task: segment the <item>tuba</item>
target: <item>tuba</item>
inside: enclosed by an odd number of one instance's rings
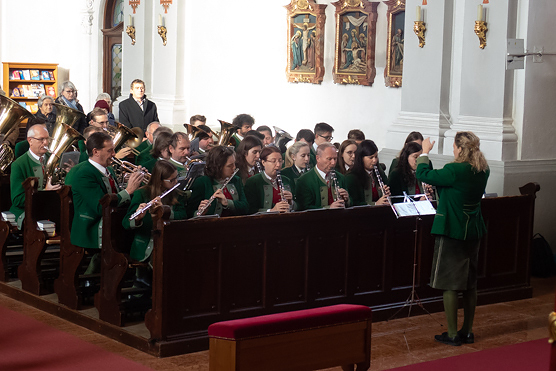
[[[115,126],[109,126],[105,129],[112,138],[114,143],[116,153],[120,149],[125,147],[129,147],[133,149],[140,145],[143,140],[143,131],[140,127],[135,127],[131,129],[122,124],[118,122],[115,122]]]
[[[18,128],[20,123],[25,119],[30,120],[34,118],[32,114],[13,100],[7,97],[0,95],[0,140],[3,141],[3,138],[7,137],[10,133]],[[4,172],[13,161],[15,156],[13,151],[7,142],[3,142],[0,146],[0,172]]]
[[[282,153],[286,152],[286,144],[294,138],[287,132],[275,126],[272,127],[274,128],[276,135],[275,133],[274,145],[279,148]]]
[[[52,184],[63,183],[64,177],[67,170],[60,166],[60,161],[63,153],[67,151],[76,141],[84,140],[83,136],[78,131],[67,124],[64,123],[63,120],[58,121],[58,114],[57,116],[57,120],[52,132],[52,139],[48,147],[46,147],[50,155],[45,165],[45,172],[43,188],[46,186],[48,179],[52,179]]]
[[[56,110],[56,121],[54,125],[54,132],[57,126],[62,123],[68,126],[73,128],[76,122],[77,122],[81,119],[86,117],[84,113],[61,104],[52,103]]]
[[[233,136],[233,135],[239,128],[230,123],[226,122],[222,120],[218,120],[221,126],[221,130],[220,133],[215,133],[217,140],[217,145],[226,146],[236,146],[239,144]]]
[[[197,127],[190,124],[184,123],[183,125],[185,128],[186,133],[190,142],[194,140],[199,131],[201,131],[201,129]]]

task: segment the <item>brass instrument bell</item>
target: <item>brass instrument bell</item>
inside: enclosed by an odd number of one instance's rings
[[[15,101],[7,97],[0,95],[0,140],[8,136],[10,133],[18,128],[20,123],[26,119],[29,120],[35,117],[27,110],[21,106]],[[15,158],[12,148],[5,142],[0,145],[0,171],[3,173]]]
[[[81,119],[87,117],[84,113],[61,104],[53,103],[56,111],[56,121],[54,125],[56,127],[60,123],[65,124],[73,128],[76,123]]]
[[[276,134],[275,135],[274,143],[280,150],[283,154],[286,150],[286,145],[289,141],[293,140],[293,137],[287,132],[283,130],[276,126],[273,126],[273,130],[274,129]]]

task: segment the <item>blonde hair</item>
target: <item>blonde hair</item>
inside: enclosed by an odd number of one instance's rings
[[[301,149],[302,148],[306,146],[308,147],[310,145],[307,143],[302,141],[298,141],[293,144],[286,150],[285,157],[285,163],[284,168],[290,167],[294,165],[294,162],[292,157],[298,154]]]
[[[483,154],[480,149],[480,140],[473,132],[458,132],[455,137],[454,140],[456,147],[462,149],[455,161],[459,163],[468,162],[476,172],[485,172],[488,168],[488,164]]]

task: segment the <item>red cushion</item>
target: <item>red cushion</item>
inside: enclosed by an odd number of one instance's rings
[[[237,340],[241,339],[271,335],[282,333],[353,322],[371,319],[371,309],[365,306],[343,304],[332,306],[274,314],[256,317],[221,322],[215,323],[209,326],[208,331],[209,336],[227,339],[233,339]]]

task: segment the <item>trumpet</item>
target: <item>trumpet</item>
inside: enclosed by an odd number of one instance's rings
[[[211,204],[214,200],[216,198],[214,193],[209,199],[207,205],[206,203],[205,207],[200,208],[197,212],[197,216],[201,216]],[[239,170],[239,168],[236,168],[232,175],[226,179],[222,185],[219,189],[220,190],[224,189],[237,173]]]
[[[152,207],[156,198],[147,203],[145,207],[138,209],[135,213],[134,212],[128,220],[132,220],[136,218],[141,214]],[[180,185],[178,182],[176,185],[162,193],[159,197],[162,199],[163,198],[170,193]]]
[[[127,173],[131,173],[135,172],[138,168],[138,166],[131,163],[130,162],[121,160],[115,157],[112,157],[112,161],[118,165],[123,172]],[[144,180],[147,184],[150,181],[151,175],[147,170],[141,171],[141,172],[144,176]]]

